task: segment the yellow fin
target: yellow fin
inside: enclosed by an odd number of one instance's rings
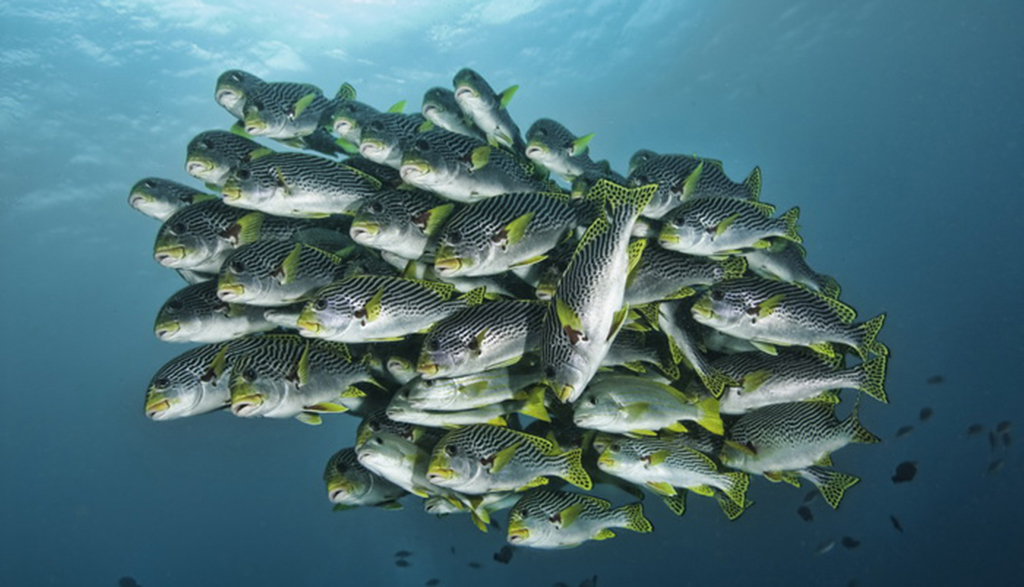
[[[312,91],[311,93],[307,94],[298,100],[293,107],[292,112],[293,118],[298,118],[320,94]]]
[[[684,180],[680,196],[680,200],[684,201],[690,199],[696,191],[697,186],[703,171],[704,161],[702,160],[690,175]]]
[[[676,496],[679,492],[671,484],[664,482],[649,481],[645,483],[651,490],[663,496]]]
[[[531,211],[518,217],[505,226],[502,230],[509,246],[516,244],[522,240],[529,225],[536,213]]]
[[[584,504],[580,503],[576,503],[560,511],[557,515],[561,521],[560,529],[564,529],[570,527],[584,510]]]
[[[495,454],[490,469],[491,474],[496,473],[503,469],[511,461],[515,454],[520,442],[516,442]]]
[[[302,412],[295,416],[295,419],[305,424],[310,425],[318,425],[322,424],[322,419],[320,415],[315,413]]]

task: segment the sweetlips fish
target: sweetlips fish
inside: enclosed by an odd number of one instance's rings
[[[271,152],[269,149],[252,140],[227,131],[219,130],[210,130],[198,134],[189,143],[187,147],[185,169],[188,174],[204,182],[212,189],[221,189],[236,170],[253,157]]]
[[[176,212],[194,203],[209,200],[216,199],[216,196],[209,194],[170,180],[153,177],[147,177],[137,182],[131,189],[128,200],[129,205],[144,214],[157,220],[164,221]]]
[[[335,504],[336,511],[363,506],[371,506],[391,510],[402,509],[397,500],[408,494],[405,490],[368,470],[358,462],[355,448],[344,448],[333,454],[326,464],[323,476],[329,500]]]
[[[659,245],[669,250],[695,255],[708,256],[722,256],[754,249],[770,247],[774,238],[781,238],[799,243],[801,239],[797,231],[799,208],[793,208],[778,218],[773,218],[774,207],[764,203],[732,198],[705,197],[689,200],[666,215],[658,240]]]
[[[456,411],[473,409],[515,399],[525,399],[527,395],[541,380],[535,361],[524,361],[524,364],[486,370],[468,374],[435,379],[415,378],[406,383],[401,390],[409,404],[413,409],[440,411]]]
[[[490,143],[512,150],[517,153],[524,153],[525,147],[519,129],[507,111],[507,105],[519,86],[512,86],[499,94],[495,92],[485,79],[472,69],[462,68],[453,78],[455,100],[462,111],[485,135]]]
[[[413,190],[384,189],[364,198],[352,222],[350,233],[353,240],[363,246],[386,251],[406,259],[418,259],[426,253],[432,242],[456,206],[428,192]]]
[[[616,536],[611,528],[623,528],[642,533],[653,532],[653,526],[643,513],[642,503],[637,502],[613,509],[610,502],[590,495],[542,489],[532,489],[511,509],[506,539],[510,544],[535,548],[550,549],[575,547],[589,540],[605,540]]]
[[[445,88],[435,87],[428,90],[423,97],[421,111],[426,120],[433,126],[481,140],[486,140],[485,136],[475,125],[472,120],[463,113],[457,102],[453,91]]]
[[[761,170],[756,166],[744,183],[735,183],[726,176],[720,161],[701,157],[681,155],[660,155],[643,149],[632,157],[627,185],[637,186],[655,183],[660,187],[643,214],[649,218],[659,219],[683,203],[693,198],[714,197],[757,201],[761,188]]]
[[[811,290],[837,300],[841,292],[840,286],[835,279],[827,275],[820,274],[811,269],[805,260],[806,252],[800,244],[786,239],[773,239],[769,248],[756,249],[742,253],[742,257],[746,259],[749,269],[759,277],[784,281],[801,285]]]
[[[441,428],[450,428],[474,424],[493,424],[501,426],[507,425],[506,416],[516,412],[545,421],[551,420],[544,406],[545,388],[540,385],[523,391],[517,398],[515,398],[461,410],[435,410],[415,408],[409,400],[409,392],[407,388],[402,388],[395,393],[387,409],[387,417],[396,421]]]
[[[543,118],[536,121],[526,133],[525,155],[531,160],[570,182],[589,171],[598,171],[602,168],[591,160],[587,152],[588,145],[594,134],[577,137],[563,125],[551,119]]]
[[[172,295],[159,310],[155,322],[154,331],[157,337],[166,342],[186,342],[209,343],[224,342],[251,334],[273,330],[277,326],[266,319],[262,308],[226,302],[217,297],[217,281],[207,281],[185,287]]]
[[[424,117],[419,114],[408,115],[401,113],[382,113],[367,120],[362,131],[359,144],[359,152],[365,159],[396,169],[400,169],[404,146],[418,134],[425,121]]]
[[[261,240],[237,248],[225,260],[218,277],[217,296],[225,302],[266,307],[287,306],[307,299],[316,290],[344,276],[345,267],[343,257],[304,243],[275,240]]]
[[[271,82],[258,86],[246,100],[243,110],[242,122],[246,133],[250,135],[282,140],[291,139],[310,135],[320,128],[321,117],[330,104],[321,89],[312,84],[289,82]]]
[[[660,247],[648,245],[645,249],[639,261],[630,272],[627,279],[626,302],[633,306],[669,299],[684,298],[695,294],[697,287],[710,285],[722,280],[742,277],[746,269],[746,263],[742,257],[729,257],[723,260],[713,260],[708,258],[678,253]]]
[[[254,94],[256,90],[267,83],[256,75],[238,69],[224,71],[217,79],[215,90],[215,101],[240,121],[244,116],[244,108],[247,102]]]

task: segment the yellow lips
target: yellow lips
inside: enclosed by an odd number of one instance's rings
[[[353,237],[356,238],[355,235],[361,232],[365,233],[370,236],[374,236],[378,234],[380,229],[379,225],[375,222],[357,221],[352,224],[350,233],[353,233]]]
[[[679,243],[680,239],[677,235],[662,233],[659,237],[659,244],[675,244]]]
[[[255,407],[264,404],[264,398],[262,394],[254,393],[249,393],[244,395],[239,394],[237,395],[232,395],[231,401],[232,405],[243,404],[250,404]]]
[[[439,370],[439,366],[435,363],[427,361],[421,361],[416,368],[419,373],[426,375],[436,375]]]
[[[712,303],[709,297],[705,296],[698,300],[692,307],[692,311],[697,313],[706,318],[711,318],[715,315],[712,307]]]
[[[154,394],[154,396],[147,401],[145,408],[146,414],[151,417],[156,414],[164,412],[171,408],[171,403],[161,394]]]
[[[558,393],[558,397],[563,403],[567,403],[572,396],[574,391],[574,387],[570,385],[565,385],[561,387]]]
[[[177,333],[180,329],[180,323],[177,321],[168,321],[156,325],[154,329],[155,333],[161,338]]]
[[[224,299],[232,297],[238,297],[244,294],[244,287],[242,284],[234,283],[224,283],[223,282],[218,286],[217,295],[220,299]]]
[[[462,266],[462,260],[456,257],[448,257],[446,258],[436,258],[434,265],[436,270],[441,271],[458,271]]]
[[[170,245],[168,246],[160,246],[155,248],[154,256],[158,258],[164,256],[167,258],[175,260],[182,260],[186,255],[186,251],[184,246],[178,245]],[[159,261],[163,264],[165,262]]]
[[[510,524],[507,533],[507,539],[511,541],[513,540],[524,541],[529,538],[529,531],[528,529],[517,524]]]
[[[237,184],[229,182],[221,188],[221,193],[224,200],[237,200],[241,198],[242,192],[241,188]]]
[[[614,466],[615,462],[613,458],[607,453],[602,453],[598,460],[598,465],[602,465],[608,467]]]

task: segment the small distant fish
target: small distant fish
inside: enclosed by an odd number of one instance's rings
[[[471,562],[467,565],[471,568],[478,569],[483,568],[481,564],[477,562]]]
[[[1012,438],[1009,432],[1004,432],[1001,436],[1003,445],[1005,448],[1009,448],[1012,443]]]
[[[911,482],[917,473],[917,469],[916,462],[912,461],[906,461],[898,465],[892,479],[893,483]]]
[[[987,469],[987,473],[993,474],[997,472],[1002,469],[1004,465],[1004,461],[1001,459],[996,459],[990,463]]]
[[[1012,429],[1012,422],[1008,421],[1002,421],[997,424],[996,429],[996,433],[1002,433],[1007,432]]]
[[[980,433],[984,430],[984,426],[981,424],[973,424],[968,427],[967,432],[966,431],[967,436],[974,436]]]
[[[394,556],[398,558],[406,558],[412,555],[412,553],[408,551],[402,550],[395,552]]]
[[[814,517],[812,511],[806,506],[802,506],[798,508],[797,512],[800,516],[805,522],[809,522],[813,521]]]
[[[902,534],[904,531],[900,522],[894,515],[890,515],[889,517],[892,524],[895,529]]]
[[[410,566],[410,562],[407,560],[403,559],[399,559],[395,561],[395,565],[399,567],[405,568]]]
[[[126,576],[119,579],[118,583],[119,587],[141,587],[136,581],[135,579],[131,577]]]
[[[861,544],[861,542],[851,537],[846,536],[842,538],[841,543],[845,548],[850,549],[854,549],[858,548]]]
[[[940,375],[933,375],[926,380],[927,384],[934,385],[943,383],[945,380],[944,376]]]
[[[803,503],[806,504],[813,502],[818,496],[818,491],[812,490],[805,494],[803,499]]]
[[[913,431],[914,427],[911,425],[907,425],[899,428],[896,432],[895,436],[898,438],[907,435]]]
[[[587,579],[586,579],[579,584],[579,587],[597,587],[597,575],[595,575]]]
[[[998,444],[998,439],[994,431],[989,431],[988,438],[990,447],[993,451],[997,448]]]
[[[505,545],[497,552],[493,554],[493,559],[498,562],[504,564],[508,564],[512,558],[513,552],[513,547],[509,545]]]
[[[925,407],[920,410],[919,419],[923,422],[928,420],[933,415],[934,411],[931,407]]]
[[[450,549],[451,554],[454,555],[456,554],[456,550],[454,546],[451,546]]]
[[[440,584],[440,580],[435,578],[429,579],[431,580],[426,581],[425,586],[429,587],[433,587],[436,586]]]
[[[834,548],[836,544],[834,540],[830,540],[820,544],[816,550],[817,554],[825,554],[829,552]]]
[[[562,582],[557,582],[552,585],[552,587],[568,587],[570,586],[566,583]]]

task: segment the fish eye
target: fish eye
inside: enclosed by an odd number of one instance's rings
[[[529,516],[529,509],[525,508],[524,508],[520,511],[522,518],[528,518]]]
[[[427,379],[429,380],[423,380],[423,382],[422,382],[424,386],[429,388],[434,386],[434,380]]]
[[[372,202],[369,207],[369,211],[374,214],[380,214],[383,210],[383,205],[379,202]]]
[[[237,274],[241,274],[245,272],[246,268],[245,264],[241,261],[237,260],[231,263],[230,266],[231,271]]]
[[[181,235],[187,232],[187,225],[183,222],[179,221],[172,224],[169,228],[172,235]]]
[[[724,292],[719,289],[712,289],[710,294],[712,299],[715,301],[722,301],[725,296]]]
[[[414,145],[416,150],[422,152],[426,152],[430,150],[430,143],[426,140],[421,138],[415,141]]]
[[[475,352],[479,351],[480,346],[477,338],[472,338],[467,345],[467,348],[471,351]]]
[[[597,398],[593,396],[591,396],[586,400],[589,405],[592,406],[596,406],[597,404]]]
[[[453,457],[457,455],[457,448],[453,445],[450,444],[445,446],[445,452],[449,457]]]
[[[383,445],[384,443],[383,439],[379,436],[375,436],[373,440],[375,444],[379,445]]]
[[[327,298],[320,298],[314,302],[314,308],[321,311],[326,309],[328,305]]]
[[[683,215],[676,215],[671,219],[670,224],[677,228],[683,227],[685,223],[685,219]]]
[[[183,302],[179,299],[172,299],[167,304],[167,309],[174,311],[180,311],[183,307]]]
[[[379,131],[383,129],[383,124],[380,120],[375,120],[370,123],[369,128],[370,129],[375,131]]]
[[[448,243],[453,244],[457,244],[462,243],[463,237],[462,233],[458,230],[453,230],[448,233],[447,238]]]
[[[554,365],[549,364],[545,368],[544,372],[545,376],[548,380],[553,380],[557,375],[557,371]]]
[[[150,180],[146,180],[144,181],[143,181],[142,185],[147,188],[152,188],[156,187],[156,183],[154,181]]]
[[[440,343],[435,339],[430,339],[426,345],[429,351],[434,352],[439,351],[440,347]]]
[[[622,446],[618,443],[614,443],[609,446],[609,450],[616,453],[620,451]]]
[[[251,173],[249,169],[242,168],[244,169],[239,169],[236,173],[236,177],[241,180],[247,180],[251,177]]]
[[[165,389],[170,385],[169,379],[163,377],[157,379],[153,382],[153,386],[158,389]]]
[[[252,383],[257,379],[257,374],[254,368],[248,367],[242,371],[242,376],[245,381]]]
[[[377,432],[381,430],[381,426],[379,422],[378,422],[373,421],[368,424],[368,428],[373,432]]]

